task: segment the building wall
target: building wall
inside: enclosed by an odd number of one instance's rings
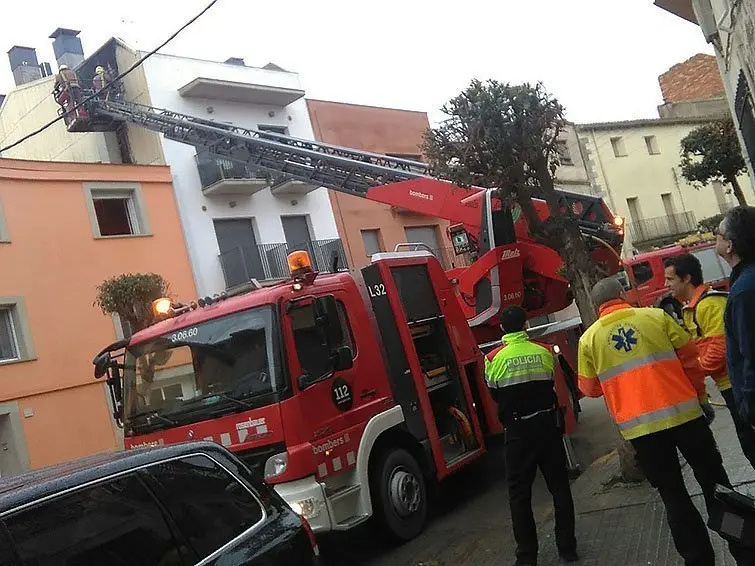
[[[170,140],[162,139],[162,148],[166,162],[170,164],[190,254],[199,291],[202,295],[219,292],[226,287],[218,256],[219,249],[213,225],[214,218],[253,218],[258,243],[286,242],[281,221],[281,215],[306,215],[309,219],[313,239],[319,240],[337,238],[338,233],[326,189],[321,188],[304,195],[274,196],[268,188],[251,196],[207,197],[203,195],[195,159],[196,148]],[[223,101],[180,97],[178,89],[199,76],[246,83],[293,88],[299,88],[299,77],[293,73],[239,66],[156,54],[143,65],[152,105],[178,112],[254,129],[260,124],[286,126],[291,136],[308,139],[313,138],[305,101],[301,99],[284,108]]]
[[[673,66],[665,73],[659,76],[659,82],[664,102],[673,103],[703,100],[722,97],[725,93],[715,56],[700,53],[679,64]]]
[[[196,296],[185,245],[180,226],[168,167],[155,167],[37,162],[0,159],[0,220],[4,225],[5,236],[0,244],[0,297],[21,297],[23,304],[22,328],[15,331],[28,333],[34,354],[26,361],[0,363],[0,414],[13,414],[21,430],[15,429],[25,466],[38,467],[117,448],[120,434],[113,426],[104,384],[93,379],[92,355],[117,338],[112,318],[93,306],[97,285],[109,277],[128,272],[156,272],[165,277],[178,298],[190,299]],[[110,187],[139,187],[148,228],[147,235],[94,238],[85,189],[89,183]]]
[[[375,153],[405,156],[421,160],[421,146],[424,132],[429,128],[427,113],[314,100],[307,100],[307,107],[316,139],[328,143]],[[427,226],[435,229],[437,239],[443,250],[443,259],[447,261],[453,256],[446,234],[447,220],[399,211],[388,205],[331,190],[329,195],[339,233],[351,267],[359,269],[370,262],[362,234],[364,230],[377,231],[382,250],[393,250],[397,244],[407,242],[406,227]]]
[[[560,139],[566,149],[568,158],[570,162],[562,158],[561,164],[557,169],[555,175],[555,183],[557,187],[565,190],[587,194],[592,194],[592,183],[585,159],[584,151],[579,142],[577,132],[573,124],[568,124],[560,136]]]
[[[59,107],[52,97],[54,77],[48,77],[20,86],[8,93],[0,111],[0,148],[8,145],[56,118]],[[5,152],[2,157],[8,158],[82,162],[101,162],[106,163],[111,161],[107,148],[104,135],[100,133],[68,133],[63,122],[59,121],[40,134]]]
[[[588,153],[598,189],[607,201],[613,212],[627,218],[627,223],[631,222],[628,198],[637,197],[641,220],[666,217],[662,195],[669,192],[675,214],[691,210],[697,221],[716,215],[722,208],[711,185],[698,190],[686,183],[682,177],[678,166],[681,140],[693,129],[703,123],[704,119],[691,120],[649,120],[633,122],[579,126],[579,133]],[[752,185],[745,174],[739,179],[746,197],[755,203],[755,196]],[[621,138],[627,154],[623,157],[616,157],[611,138]],[[655,136],[659,154],[650,156],[645,141],[645,136]],[[734,195],[723,195],[723,210],[735,205]],[[628,230],[625,241],[625,253],[630,253],[634,246]]]

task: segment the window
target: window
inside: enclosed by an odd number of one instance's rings
[[[611,137],[610,139],[613,150],[615,157],[624,157],[628,155],[625,146],[624,141],[622,137]]]
[[[35,353],[33,347],[24,303],[22,297],[0,297],[0,364],[12,362],[27,361],[35,358]]]
[[[258,131],[277,133],[276,134],[288,135],[288,128],[285,126],[272,125],[258,124]]]
[[[183,393],[181,383],[176,383],[161,388],[153,389],[150,393],[150,406],[161,406],[167,402],[171,402],[175,400],[183,400]]]
[[[557,149],[560,165],[565,166],[572,166],[574,165],[567,142],[566,140],[557,140]]]
[[[703,274],[703,278],[705,282],[713,282],[725,279],[730,275],[731,269],[729,265],[718,256],[714,248],[709,248],[702,250],[691,253],[700,261]]]
[[[0,202],[0,243],[10,243],[10,236],[7,225],[6,219],[3,211],[2,202]]]
[[[322,341],[319,331],[315,325],[313,309],[311,303],[294,309],[290,313],[297,353],[302,371],[311,376],[321,376],[330,370],[329,352],[326,346]],[[344,305],[339,300],[338,310],[344,337],[344,342],[337,346],[350,346],[353,356],[355,352],[353,341]]]
[[[656,136],[653,135],[649,136],[644,136],[644,139],[649,156],[650,155],[659,155],[660,153]]]
[[[149,233],[140,186],[124,187],[98,183],[85,184],[85,191],[95,238],[145,235]]]
[[[112,317],[115,328],[115,333],[118,340],[131,338],[134,332],[129,322],[121,318],[117,313],[113,313]]]
[[[0,309],[0,361],[11,361],[19,359],[19,353],[18,346],[13,319],[11,315],[11,307],[4,307]]]
[[[361,234],[366,254],[369,257],[384,250],[381,243],[380,233],[380,229],[370,229],[368,230],[361,230]]]
[[[636,264],[632,268],[632,270],[635,282],[635,285],[639,286],[649,281],[653,278],[653,270],[649,262],[644,262]]]
[[[232,475],[211,458],[203,455],[197,455],[150,466],[145,472],[155,483],[155,490],[191,547],[195,549],[201,560],[246,531],[254,527],[264,519],[265,513],[258,499]],[[143,562],[153,564],[157,562]]]
[[[179,547],[174,540],[159,508],[140,480],[134,475],[128,475],[65,495],[7,517],[5,522],[22,564],[81,566],[95,564],[117,564],[121,566],[140,566],[146,564],[182,565]]]

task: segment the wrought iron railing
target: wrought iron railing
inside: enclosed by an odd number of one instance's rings
[[[195,157],[200,178],[203,189],[211,186],[223,180],[234,180],[245,179],[266,181],[272,184],[273,180],[273,175],[261,168],[204,153],[199,153]]]
[[[339,271],[349,270],[341,239],[328,239],[326,240],[315,240],[296,245],[284,243],[272,243],[242,246],[227,250],[219,254],[219,258],[227,289],[247,282],[251,279],[256,279],[260,281],[269,280],[284,279],[290,275],[286,256],[293,251],[304,250],[309,253],[314,270],[324,272],[332,271],[334,268]]]
[[[628,223],[627,226],[628,233],[634,243],[648,242],[656,240],[661,240],[665,238],[678,236],[695,232],[697,228],[697,224],[694,213],[690,211],[664,216],[650,218]]]

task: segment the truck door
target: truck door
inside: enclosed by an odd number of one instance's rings
[[[287,335],[286,344],[294,344],[294,351],[288,352],[289,366],[295,388],[299,391],[301,420],[305,425],[304,433],[315,449],[315,458],[320,479],[354,466],[359,440],[358,435],[347,433],[351,423],[350,415],[363,400],[355,389],[357,373],[356,366],[346,370],[342,370],[302,389],[298,381],[299,376],[306,374],[313,377],[327,376],[331,371],[328,348],[323,343],[315,322],[314,312],[311,297],[294,303],[287,308],[285,330]],[[339,292],[334,292],[344,336],[342,345],[350,347],[353,357],[357,356],[356,343],[348,315],[350,298]],[[317,447],[326,444],[332,448],[320,451]]]

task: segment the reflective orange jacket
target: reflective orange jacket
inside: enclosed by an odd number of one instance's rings
[[[731,383],[727,372],[724,315],[727,299],[726,294],[719,294],[715,291],[711,295],[712,287],[704,284],[697,287],[693,296],[689,303],[683,307],[682,313],[684,326],[696,342],[699,352],[699,361],[703,371],[714,379],[719,390],[723,391],[731,388]]]
[[[707,399],[704,382],[705,376],[698,362],[695,342],[665,311],[655,308],[635,308],[621,300],[614,300],[601,305],[599,320],[589,327],[579,340],[579,388],[586,396],[597,397],[604,396],[609,411],[616,422],[624,438],[631,439],[677,426],[703,416],[699,401]]]

